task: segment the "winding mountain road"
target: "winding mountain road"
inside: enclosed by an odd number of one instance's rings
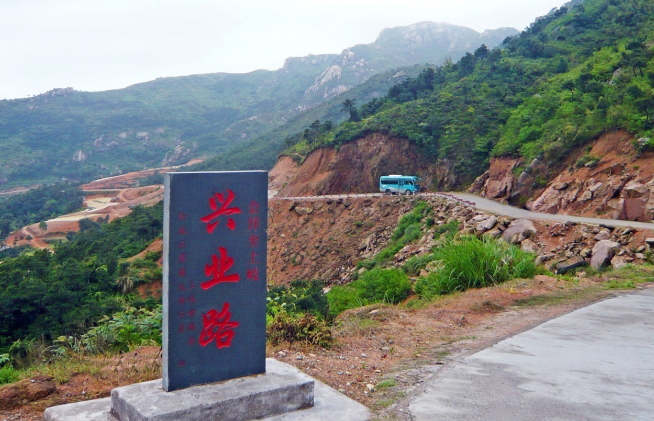
[[[472,194],[458,193],[420,193],[415,195],[419,197],[441,197],[453,199],[474,207],[483,211],[513,218],[518,218],[564,222],[568,221],[585,224],[592,224],[610,227],[629,227],[633,228],[654,230],[654,223],[585,217],[566,215],[541,213],[502,204],[489,199],[483,198]],[[314,196],[299,196],[287,197],[271,196],[269,200],[281,200],[314,201],[319,200],[373,197],[390,197],[380,193],[367,193],[365,194],[349,194]]]

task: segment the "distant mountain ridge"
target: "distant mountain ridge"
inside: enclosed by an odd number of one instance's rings
[[[448,58],[457,60],[466,53],[484,44],[491,48],[498,45],[508,36],[516,35],[518,31],[513,28],[501,28],[480,33],[470,28],[444,23],[423,22],[415,24],[384,29],[372,44],[361,44],[344,50],[316,80],[314,84],[305,92],[305,106],[310,107],[363,83],[373,75],[387,70],[419,63],[441,64]]]
[[[506,27],[481,33],[454,25],[425,22],[419,24],[383,30],[374,43],[354,46],[338,54],[313,55],[287,59],[283,67],[275,71],[259,70],[244,74],[219,73],[160,79],[106,92],[82,92],[61,88],[32,98],[0,101],[0,146],[5,152],[0,158],[0,185],[10,186],[48,182],[63,178],[85,180],[143,168],[183,163],[194,157],[209,156],[229,151],[236,146],[262,135],[326,101],[363,83],[375,75],[391,69],[425,63],[440,64],[450,57],[454,60],[485,43],[491,48],[518,31]],[[393,79],[386,78],[378,95],[383,95]]]

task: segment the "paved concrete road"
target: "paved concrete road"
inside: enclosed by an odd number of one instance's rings
[[[654,288],[604,301],[550,321],[533,329],[517,335],[445,368],[433,378],[423,393],[412,402],[409,408],[414,420],[555,421],[654,420]]]
[[[574,216],[534,212],[524,209],[502,204],[489,199],[466,193],[451,193],[450,195],[465,201],[473,203],[476,208],[485,211],[515,218],[522,218],[558,221],[562,222],[569,221],[581,223],[594,224],[616,227],[629,227],[654,230],[654,223],[650,223],[634,221],[628,221]]]

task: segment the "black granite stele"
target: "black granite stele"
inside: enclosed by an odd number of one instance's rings
[[[165,175],[163,277],[163,389],[169,391],[241,377],[265,372],[266,331],[265,326],[266,300],[267,218],[267,171],[249,171],[245,172],[219,172],[169,173]]]

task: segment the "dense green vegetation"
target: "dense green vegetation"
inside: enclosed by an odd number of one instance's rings
[[[535,256],[503,241],[488,239],[479,239],[473,236],[465,236],[447,242],[442,246],[436,249],[429,259],[438,263],[436,270],[431,271],[428,276],[419,279],[415,285],[415,291],[420,297],[428,299],[438,295],[495,285],[517,278],[532,278],[536,273]]]
[[[502,49],[489,49],[483,46],[455,63],[449,62],[439,67],[425,69],[420,75],[393,86],[386,96],[366,103],[347,121],[309,143],[302,139],[286,153],[303,153],[321,146],[339,146],[375,131],[409,139],[435,160],[448,160],[454,163],[459,185],[465,185],[486,169],[491,156],[521,156],[528,160],[539,156],[549,163],[556,162],[572,150],[605,131],[620,128],[642,137],[652,138],[654,107],[654,55],[652,49],[654,22],[654,3],[644,0],[587,0],[584,5],[578,5],[570,10],[563,8],[539,20],[518,36],[506,39]],[[652,148],[654,141],[642,141],[639,148]]]
[[[27,192],[0,199],[0,237],[5,237],[11,232],[24,226],[50,219],[79,210],[82,206],[83,198],[83,193],[77,184],[59,183],[53,185],[38,187]]]
[[[397,304],[407,298],[412,288],[412,284],[407,275],[401,269],[386,269],[376,268],[366,272],[356,280],[345,286],[336,286],[327,294],[330,314],[334,317],[346,310],[376,303]]]
[[[98,223],[87,220],[80,221],[81,232],[67,235],[69,241],[55,246],[54,254],[42,249],[33,254],[5,260],[0,265],[0,352],[6,351],[16,340],[42,340],[48,342],[63,335],[80,335],[86,332],[104,316],[125,310],[129,306],[140,308],[154,308],[160,301],[153,298],[144,300],[130,291],[135,285],[161,276],[148,269],[159,256],[146,256],[145,260],[132,264],[125,259],[133,256],[142,251],[152,240],[162,234],[162,204],[150,208],[136,207],[129,216],[109,223]]]

